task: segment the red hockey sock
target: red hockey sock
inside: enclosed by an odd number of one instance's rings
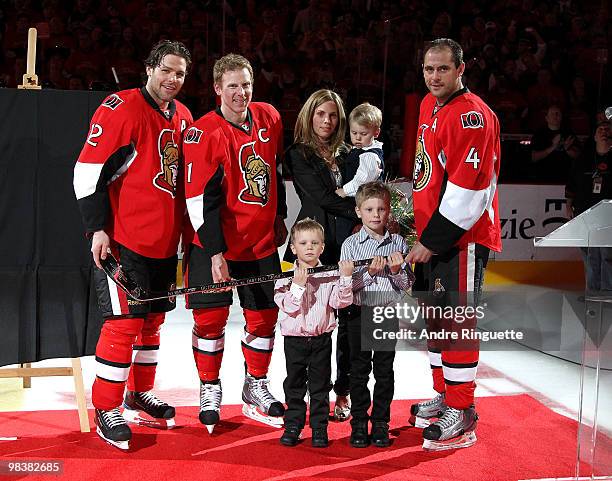
[[[442,356],[444,377],[446,385],[446,404],[457,409],[465,409],[471,406],[474,402],[474,393],[476,385],[475,381],[477,370],[479,355],[479,350],[467,350],[463,351],[443,351]]]
[[[274,342],[274,331],[278,315],[278,308],[272,308],[257,311],[245,309],[243,310],[246,322],[246,326],[242,339],[242,350],[244,355],[248,373],[256,377],[263,377],[267,375],[272,353]]]
[[[125,387],[125,382],[121,382],[115,383],[96,377],[92,387],[92,402],[95,408],[107,411],[122,405]]]
[[[224,331],[229,314],[229,305],[217,308],[193,309],[194,325],[192,336],[192,345],[194,357],[200,380],[205,381],[214,381],[218,379],[223,356],[224,344]]]
[[[470,382],[455,384],[447,384],[446,389],[446,398],[445,400],[447,405],[456,409],[466,409],[474,404],[474,393],[476,386],[476,382],[472,381]]]
[[[160,342],[160,328],[165,319],[165,313],[148,313],[145,319],[141,333],[139,335],[133,348],[132,365],[128,379],[127,385],[127,389],[132,391],[145,392],[151,390],[154,385]]]
[[[132,347],[144,324],[144,318],[112,318],[105,321],[100,334],[96,349],[96,378],[92,390],[92,401],[95,407],[99,409],[109,410],[119,406],[123,399],[123,395],[131,364],[132,356]]]
[[[443,372],[441,367],[432,367],[432,371],[433,385],[434,390],[439,393],[444,393],[446,389],[444,379]]]

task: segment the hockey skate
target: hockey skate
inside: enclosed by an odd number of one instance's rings
[[[127,422],[144,426],[161,429],[172,429],[175,425],[175,408],[160,400],[150,391],[145,392],[127,391],[123,405],[124,409],[123,416]]]
[[[411,409],[411,415],[409,419],[409,423],[418,428],[425,428],[430,425],[432,419],[440,418],[443,415],[447,408],[445,401],[445,394],[440,392],[437,396],[430,400],[412,404]]]
[[[205,425],[210,435],[220,419],[220,408],[222,396],[222,389],[220,381],[215,384],[201,382],[200,389],[200,408],[199,419],[201,423]]]
[[[474,444],[477,440],[475,432],[478,416],[473,406],[469,408],[461,410],[450,407],[448,407],[442,416],[423,431],[424,442],[423,443],[423,449],[430,451],[438,451],[468,447]]]
[[[95,409],[95,416],[94,420],[96,425],[96,432],[106,442],[120,449],[125,450],[129,449],[129,442],[132,436],[132,432],[120,412],[118,407],[108,411]]]
[[[283,427],[283,417],[285,409],[282,403],[275,399],[268,389],[269,380],[267,378],[257,379],[247,373],[243,387],[242,398],[244,403],[242,411],[244,415],[262,423],[278,428]]]
[[[348,396],[344,396],[338,395],[336,398],[334,409],[334,414],[333,416],[335,420],[339,422],[343,422],[349,419],[351,406]]]

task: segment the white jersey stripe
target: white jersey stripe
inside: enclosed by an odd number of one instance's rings
[[[490,220],[493,225],[495,222],[495,212],[493,208],[493,200],[494,200],[497,187],[497,177],[494,171],[492,175],[491,186],[491,192],[488,203],[486,209]]]
[[[134,349],[133,353],[132,358],[133,363],[141,363],[150,364],[158,362],[158,357],[159,351],[158,349],[152,350],[140,350]]]
[[[480,218],[488,205],[491,205],[494,197],[492,193],[493,187],[492,183],[485,189],[477,191],[461,187],[448,181],[446,187],[445,192],[439,207],[440,214],[457,226],[465,230],[469,230]]]
[[[429,356],[430,364],[431,366],[440,367],[442,366],[442,357],[441,353],[433,352],[429,351]]]
[[[119,315],[123,314],[119,298],[118,286],[111,278],[107,276],[106,278],[107,282],[110,299],[111,300],[112,312],[113,315]]]
[[[110,366],[97,361],[96,362],[96,375],[99,377],[110,381],[123,382],[127,381],[129,373],[130,367],[124,367],[126,368]]]
[[[466,284],[467,292],[472,294],[474,290],[475,270],[475,243],[469,243],[467,249],[466,256],[467,254],[466,269],[466,276],[467,274]]]
[[[207,339],[201,338],[192,333],[192,346],[197,349],[204,352],[214,353],[224,350],[224,345],[225,337],[223,336],[217,339]]]
[[[454,382],[469,382],[475,380],[477,371],[477,367],[454,368],[443,366],[443,371],[444,379]]]
[[[192,225],[195,231],[197,232],[204,222],[203,215],[203,194],[190,198],[186,199],[187,208]]]
[[[259,350],[268,351],[272,351],[274,343],[274,337],[266,338],[262,337],[258,337],[254,335],[249,333],[245,329],[242,336],[242,342],[249,347]]]
[[[95,191],[104,164],[77,162],[74,168],[73,186],[74,188],[76,199],[79,200],[93,194]]]

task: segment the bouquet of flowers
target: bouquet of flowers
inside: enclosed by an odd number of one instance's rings
[[[406,185],[405,179],[396,179],[385,183],[391,192],[390,213],[388,226],[390,231],[401,235],[405,240],[410,249],[417,239],[414,216],[413,205],[412,192],[406,193],[400,187],[402,183]]]

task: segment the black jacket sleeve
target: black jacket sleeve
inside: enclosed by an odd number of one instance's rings
[[[220,164],[217,169],[204,188],[203,199],[203,223],[197,233],[205,253],[210,256],[226,252],[227,248],[221,225],[221,207],[225,204],[225,199],[222,188],[222,182],[224,175],[223,167]]]
[[[103,230],[107,228],[111,210],[107,186],[109,182],[129,157],[133,156],[135,150],[134,145],[131,144],[119,147],[106,161],[100,173],[100,176],[97,181],[95,191],[91,194],[85,197],[78,199],[77,203],[82,216],[87,235],[90,236],[95,232],[99,230]],[[81,179],[75,178],[76,183]]]
[[[421,234],[420,241],[423,245],[432,251],[437,254],[443,254],[450,250],[461,238],[467,231],[461,228],[446,218],[440,213],[438,207],[432,216],[429,222]]]

